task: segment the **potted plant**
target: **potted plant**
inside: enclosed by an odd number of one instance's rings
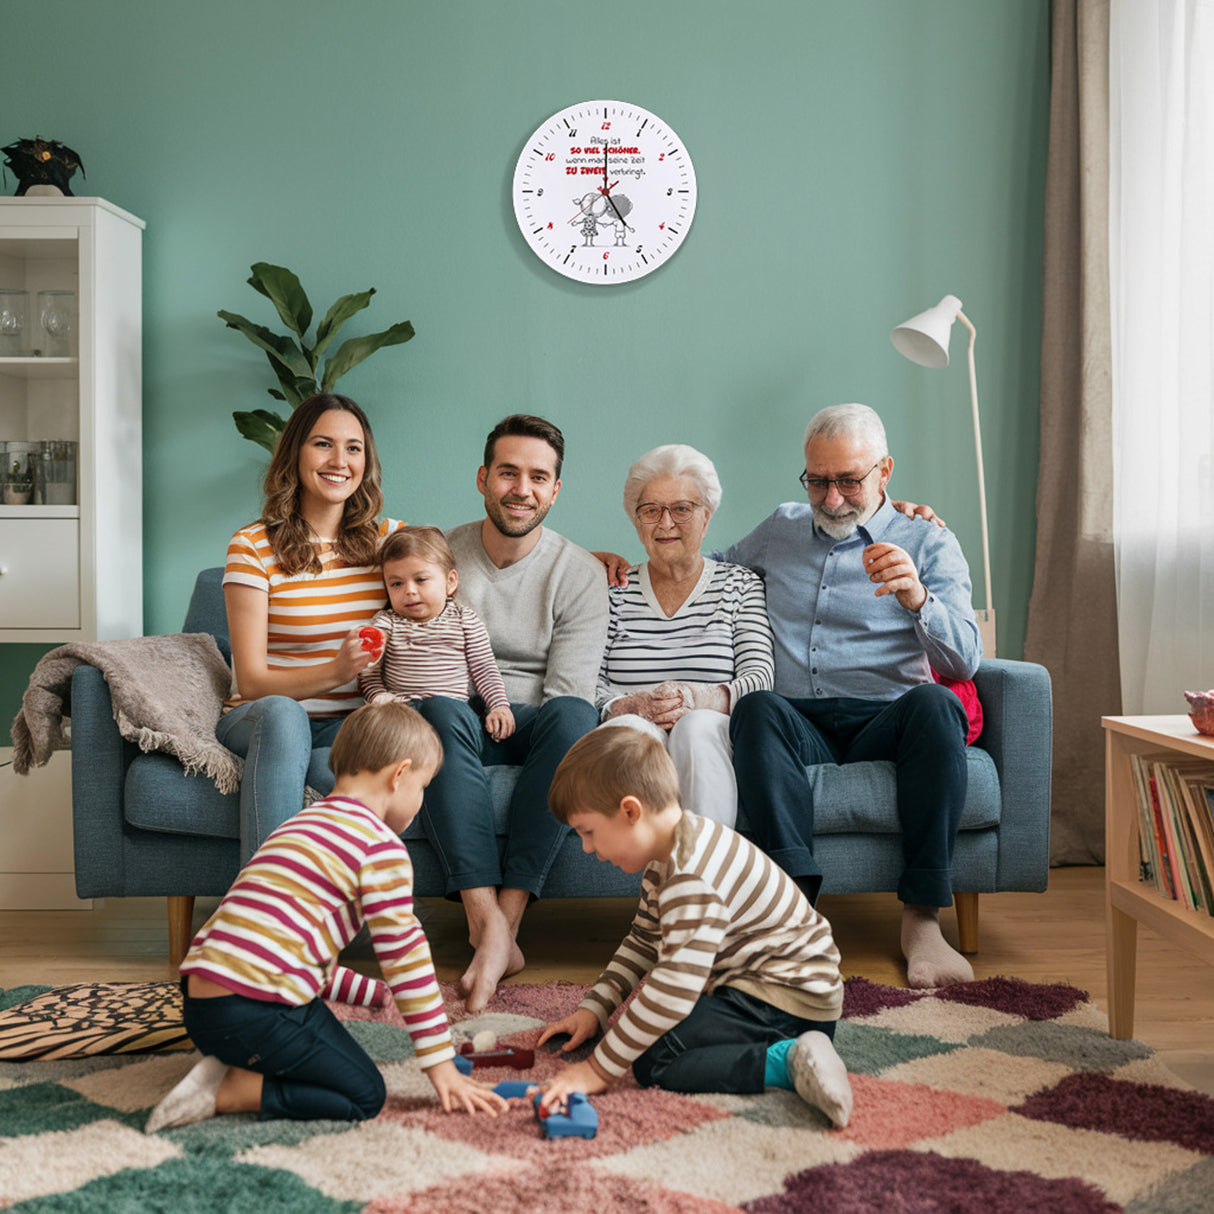
[[[305,399],[319,391],[330,391],[340,377],[380,348],[405,342],[415,335],[410,321],[400,322],[380,332],[346,340],[325,360],[318,379],[318,366],[341,326],[352,316],[368,306],[376,288],[340,297],[329,309],[317,327],[310,344],[305,335],[313,321],[313,310],[297,276],[290,269],[265,263],[253,264],[248,284],[271,301],[294,337],[276,333],[235,313],[219,310],[218,316],[228,327],[236,329],[265,352],[280,387],[267,389],[270,395],[294,409]],[[233,415],[239,434],[272,452],[286,420],[273,410],[234,411]]]
[[[15,458],[7,470],[3,493],[4,505],[24,505],[29,503],[33,489],[33,478],[28,461],[23,462]]]

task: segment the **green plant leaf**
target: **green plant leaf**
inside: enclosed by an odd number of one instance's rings
[[[294,409],[298,407],[305,399],[317,393],[319,389],[315,379],[308,377],[295,377],[285,373],[281,373],[276,370],[281,387],[281,391],[270,389],[272,395],[276,394]]]
[[[272,363],[276,360],[293,375],[307,378],[312,376],[312,369],[303,353],[288,336],[276,334],[264,326],[257,325],[236,313],[221,310],[216,314],[228,326],[240,332],[254,344],[271,356]]]
[[[271,300],[283,322],[302,339],[312,320],[312,307],[297,276],[287,268],[259,262],[251,266],[251,277],[247,280],[250,286]]]
[[[329,391],[338,379],[359,363],[381,348],[406,342],[414,336],[414,328],[410,322],[405,320],[380,333],[349,339],[340,346],[334,355],[327,360],[321,385],[321,391]]]
[[[337,331],[350,317],[368,306],[372,295],[376,293],[373,287],[366,291],[343,296],[334,303],[318,326],[316,335],[317,339],[312,351],[314,368],[316,359],[325,352]]]
[[[245,438],[257,443],[272,453],[286,422],[276,413],[259,409],[251,412],[243,411],[232,412],[238,432]]]

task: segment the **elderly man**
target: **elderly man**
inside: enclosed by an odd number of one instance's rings
[[[966,560],[950,531],[898,513],[885,493],[893,468],[881,419],[867,406],[852,404],[823,409],[810,421],[804,440],[806,504],[786,503],[727,552],[727,557],[763,576],[776,653],[775,691],[748,694],[735,705],[730,725],[740,809],[753,839],[815,899],[822,879],[813,854],[814,805],[805,766],[883,759],[895,761],[905,863],[897,893],[903,904],[901,938],[910,987],[930,988],[973,979],[972,967],[942,938],[938,908],[952,904],[951,861],[966,790],[966,715],[958,696],[933,681],[932,670],[955,679],[972,678],[982,654]]]

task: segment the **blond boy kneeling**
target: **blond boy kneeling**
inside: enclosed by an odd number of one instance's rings
[[[548,794],[551,812],[577,832],[586,851],[628,872],[644,871],[640,901],[629,934],[577,1010],[543,1029],[539,1042],[567,1033],[566,1052],[605,1031],[590,1058],[568,1066],[544,1088],[543,1107],[559,1107],[571,1092],[601,1093],[632,1067],[640,1084],[684,1092],[757,1092],[773,1086],[793,1089],[839,1128],[847,1124],[853,1104],[849,1079],[832,1041],[844,997],[838,954],[829,925],[780,867],[732,829],[682,810],[675,770],[662,744],[637,730],[597,730],[576,742],[558,768]],[[648,980],[614,1027],[607,1029],[609,1017],[646,976]]]

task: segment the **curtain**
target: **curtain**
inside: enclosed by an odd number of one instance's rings
[[[1113,541],[1108,268],[1108,0],[1054,0],[1051,15],[1051,96],[1044,225],[1041,383],[1036,556],[1024,657],[1045,665],[1051,674],[1054,705],[1051,860],[1055,865],[1104,862],[1104,742],[1099,717],[1121,712]]]
[[[1126,713],[1182,713],[1188,709],[1182,691],[1214,688],[1214,0],[1112,0],[1110,26],[1110,249],[1113,393],[1114,525],[1122,687]]]

